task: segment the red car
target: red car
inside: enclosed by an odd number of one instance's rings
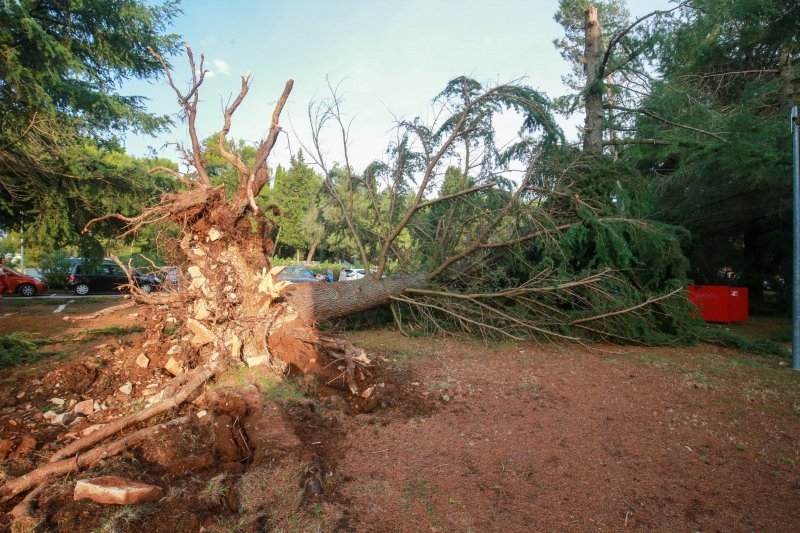
[[[2,275],[0,275],[0,291],[3,294],[18,294],[22,296],[32,296],[45,292],[48,288],[48,284],[44,280],[19,273],[5,266],[0,266],[2,270]]]

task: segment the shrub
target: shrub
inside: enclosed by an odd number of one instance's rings
[[[70,254],[63,250],[59,250],[42,257],[39,263],[39,270],[51,288],[63,288],[67,281],[73,262],[70,257]]]

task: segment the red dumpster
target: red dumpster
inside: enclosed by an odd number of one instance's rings
[[[727,323],[734,321],[748,321],[748,289],[741,287],[713,286],[705,286],[689,285],[688,290],[688,298],[696,307],[705,321]]]

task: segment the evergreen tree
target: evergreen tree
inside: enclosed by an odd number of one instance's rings
[[[278,245],[285,249],[290,247],[295,254],[306,253],[315,241],[313,228],[307,227],[306,221],[310,212],[315,209],[318,194],[322,186],[322,180],[304,161],[302,152],[298,152],[296,156],[292,157],[288,171],[281,166],[276,169],[271,189],[268,196],[270,202],[275,204],[279,209],[281,214],[276,222],[280,229]]]
[[[179,11],[174,1],[154,5],[140,0],[84,1],[0,0],[0,171],[0,227],[9,228],[25,227],[39,237],[47,236],[53,244],[81,241],[84,247],[97,247],[97,242],[79,237],[82,224],[94,215],[124,208],[137,194],[123,199],[130,191],[150,187],[156,180],[144,180],[140,167],[133,173],[114,136],[125,131],[155,132],[167,125],[170,120],[146,113],[141,97],[121,95],[119,91],[122,81],[132,78],[153,78],[160,75],[160,63],[148,52],[148,46],[162,53],[170,53],[177,47],[178,37],[166,32],[167,25]]]

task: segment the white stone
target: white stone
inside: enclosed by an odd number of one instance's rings
[[[211,228],[208,233],[209,238],[212,242],[217,240],[223,236],[222,232],[221,232],[215,228]]]
[[[75,405],[73,412],[78,415],[88,416],[94,412],[94,399],[88,399],[80,402]]]
[[[267,355],[260,355],[262,356],[251,357],[247,357],[246,360],[248,367],[254,367],[268,364],[270,359]]]
[[[64,406],[65,402],[65,400],[61,398],[51,398],[49,401],[53,404],[57,406]]]
[[[146,368],[149,366],[150,360],[144,353],[140,353],[137,357],[136,362],[135,360],[136,365],[142,368]]]
[[[80,480],[76,484],[73,495],[74,500],[87,499],[103,504],[125,505],[158,501],[161,497],[163,492],[160,487],[132,481],[116,476],[105,476],[97,478]]]
[[[202,274],[202,272],[199,267],[198,267],[194,265],[190,266],[187,270],[188,273],[192,279],[200,278],[204,277]]]
[[[199,299],[195,305],[194,318],[199,321],[205,320],[210,317],[210,313],[207,307],[205,299]]]
[[[119,392],[120,392],[127,395],[131,394],[133,389],[133,386],[131,382],[127,382],[122,386],[118,388]]]
[[[181,364],[176,360],[174,358],[170,358],[167,362],[164,368],[171,374],[174,376],[176,376],[184,372]]]
[[[191,343],[195,346],[202,346],[214,341],[215,337],[209,329],[201,323],[194,319],[190,318],[185,322],[187,327],[195,336],[191,339]]]
[[[208,414],[206,410],[200,410],[202,411],[198,411],[197,414],[198,419],[200,419],[204,418]]]
[[[182,350],[181,346],[179,345],[174,345],[168,350],[167,355],[175,355],[181,352]]]

